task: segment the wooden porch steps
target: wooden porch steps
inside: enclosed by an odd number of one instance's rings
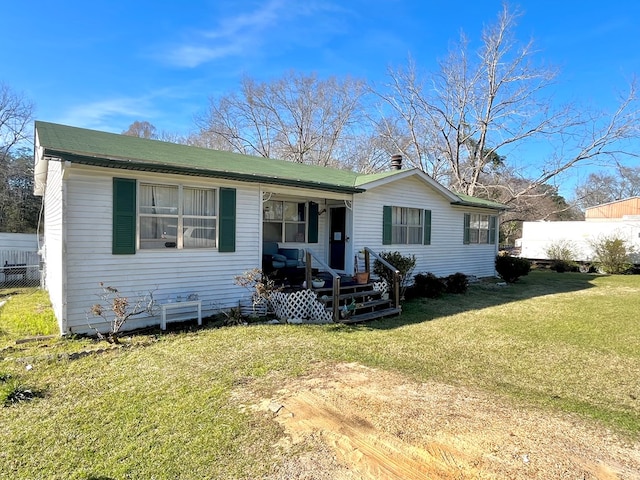
[[[401,308],[396,308],[392,300],[388,298],[382,298],[382,292],[373,289],[373,283],[367,284],[356,284],[341,286],[340,293],[338,297],[340,317],[336,322],[348,324],[359,323],[390,316],[401,314]],[[319,298],[325,305],[326,311],[333,311],[333,298],[331,288],[316,289]]]
[[[341,322],[346,324],[359,323],[380,318],[397,315],[401,314],[401,308],[396,308],[390,307],[390,308],[359,314],[353,315],[345,319],[342,319]]]

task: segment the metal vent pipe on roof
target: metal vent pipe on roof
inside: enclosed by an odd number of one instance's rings
[[[391,156],[391,169],[394,170],[401,170],[402,168],[402,155],[398,154],[396,154]]]

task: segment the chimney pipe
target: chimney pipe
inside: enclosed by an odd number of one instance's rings
[[[394,170],[401,170],[402,168],[402,155],[398,154],[396,154],[391,156],[391,169]]]

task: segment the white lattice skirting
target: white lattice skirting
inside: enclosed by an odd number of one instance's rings
[[[373,290],[381,292],[383,294],[388,293],[388,285],[386,281],[385,280],[381,280],[379,281],[373,282],[372,286]]]
[[[332,310],[327,311],[325,304],[318,300],[316,292],[309,290],[301,290],[296,292],[290,293],[276,292],[271,294],[269,300],[270,305],[278,320],[290,323],[332,323]],[[385,280],[373,283],[373,290],[378,291],[384,294],[388,292],[388,287]]]
[[[277,318],[281,321],[285,321],[289,323],[328,323],[332,322],[332,316],[331,312],[326,310],[325,305],[317,299],[317,294],[311,290],[303,290],[291,293],[274,292],[270,297],[271,306]]]

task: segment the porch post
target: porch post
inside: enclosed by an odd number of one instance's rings
[[[340,299],[341,281],[341,277],[337,274],[333,279],[333,314],[334,322],[340,322],[340,307],[339,303]]]

